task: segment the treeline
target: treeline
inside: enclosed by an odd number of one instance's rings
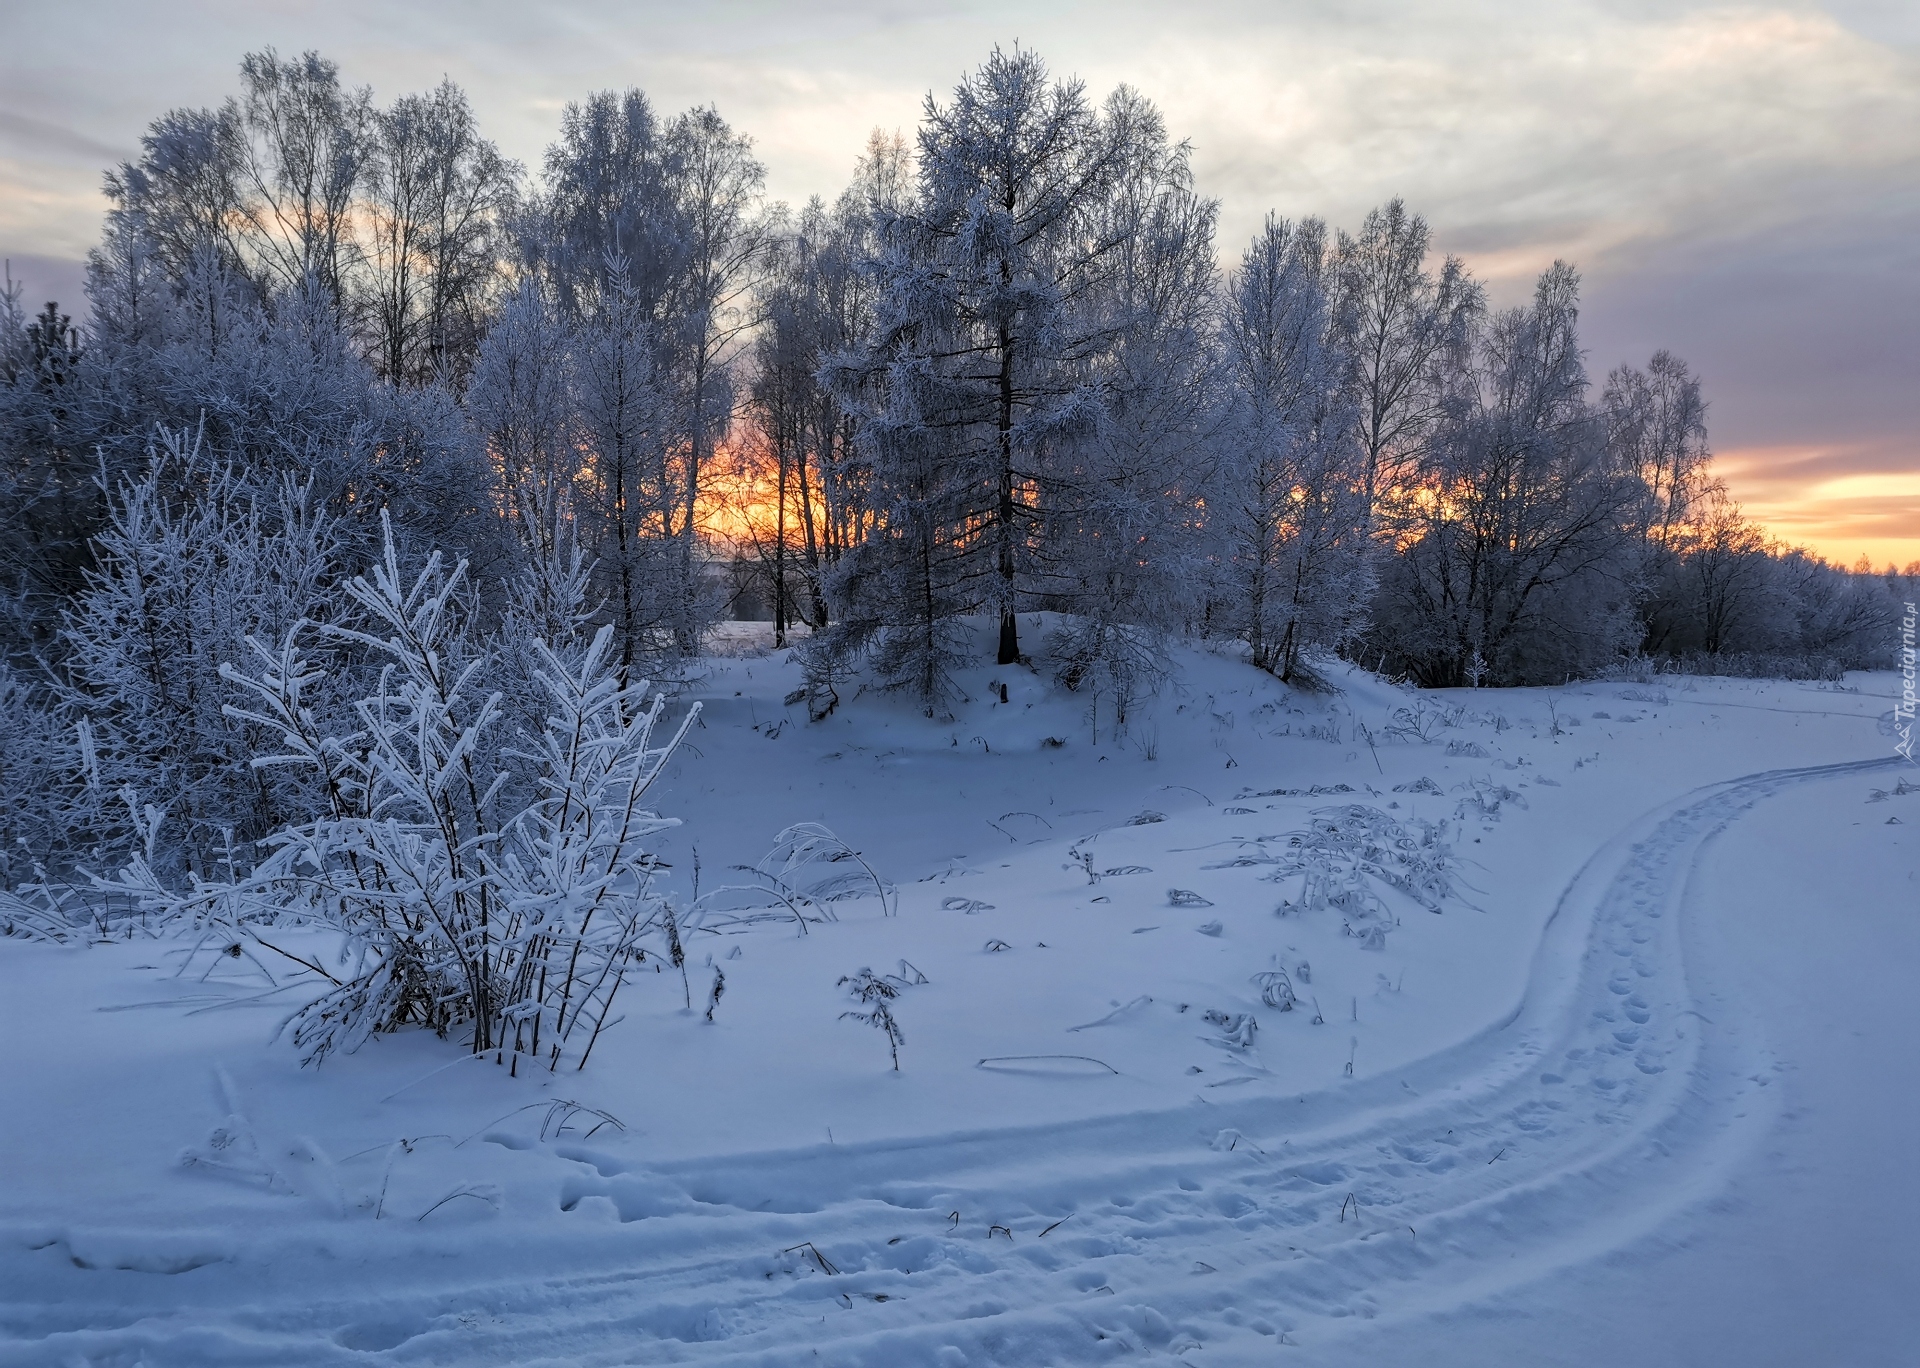
[[[1275,218],[1221,270],[1215,211],[1154,105],[1125,87],[1098,101],[1020,50],[995,53],[944,100],[929,96],[915,140],[875,133],[843,194],[794,209],[768,202],[751,142],[710,108],[663,116],[636,90],[569,105],[537,175],[500,155],[453,84],[382,107],[319,56],[248,55],[233,100],[156,119],[137,159],[108,172],[106,229],[88,264],[85,324],[8,292],[0,309],[0,815],[9,873],[91,842],[133,840],[166,813],[183,866],[202,870],[314,800],[247,762],[263,741],[220,672],[310,624],[344,622],[345,587],[391,536],[403,561],[440,549],[465,561],[461,639],[511,698],[533,698],[531,642],[582,641],[605,625],[621,685],[698,652],[705,629],[752,594],[786,634],[800,623],[816,712],[854,675],[943,701],[967,617],[988,615],[1003,663],[1043,654],[1065,683],[1126,701],[1159,677],[1174,633],[1243,640],[1255,665],[1297,680],[1327,651],[1430,685],[1555,683],[1636,657],[1767,653],[1846,666],[1880,663],[1892,645],[1888,609],[1914,576],[1851,574],[1767,542],[1712,479],[1701,383],[1667,352],[1594,381],[1578,341],[1578,273],[1556,262],[1524,307],[1493,309],[1463,261],[1434,257],[1425,221],[1395,200],[1349,231]],[[365,697],[370,657],[347,634],[326,638],[339,700]],[[1042,651],[1027,636],[1039,610],[1058,614]]]

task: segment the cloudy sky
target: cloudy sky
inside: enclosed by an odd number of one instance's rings
[[[467,88],[486,128],[510,155],[536,167],[565,103],[592,89],[639,85],[667,110],[708,102],[757,139],[775,196],[796,202],[840,188],[871,127],[912,128],[928,90],[944,93],[996,43],[1028,45],[1099,93],[1124,81],[1157,100],[1176,134],[1191,139],[1200,184],[1222,200],[1222,253],[1231,257],[1269,209],[1353,225],[1371,204],[1401,193],[1504,301],[1523,297],[1534,273],[1558,255],[1577,261],[1586,279],[1584,335],[1595,375],[1666,345],[1705,376],[1720,470],[1747,507],[1781,536],[1844,560],[1920,560],[1920,2],[1887,0],[1736,6],[1605,0],[1192,0],[1186,5],[823,0],[785,5],[641,0],[329,0],[63,0],[0,0],[0,250],[33,299],[78,297],[79,261],[99,230],[101,169],[133,154],[145,123],[167,107],[213,104],[235,89],[238,58],[252,47],[318,48],[382,99],[452,78]]]

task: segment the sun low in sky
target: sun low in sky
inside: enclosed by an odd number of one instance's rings
[[[567,102],[595,89],[639,85],[665,110],[709,103],[756,140],[773,195],[794,203],[839,191],[872,128],[911,128],[929,90],[944,92],[997,43],[1029,46],[1100,92],[1125,81],[1160,104],[1175,135],[1190,139],[1199,187],[1222,200],[1220,251],[1231,260],[1269,209],[1349,225],[1396,193],[1432,222],[1439,247],[1463,255],[1499,304],[1519,299],[1554,257],[1576,260],[1585,278],[1584,336],[1593,377],[1668,346],[1705,378],[1719,473],[1772,534],[1846,563],[1920,561],[1920,6],[1900,1],[1729,6],[1676,3],[1295,3],[906,5],[877,0],[806,4],[412,3],[76,0],[63,6],[8,4],[0,55],[0,248],[31,299],[78,305],[80,262],[100,231],[102,170],[135,154],[141,130],[167,108],[215,104],[234,89],[239,55],[256,48],[319,49],[384,100],[452,78],[467,89],[486,131],[511,156],[536,167]]]

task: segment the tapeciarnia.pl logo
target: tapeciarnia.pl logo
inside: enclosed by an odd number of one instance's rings
[[[1914,602],[1906,602],[1901,623],[1901,647],[1899,653],[1899,666],[1901,677],[1901,696],[1894,711],[1895,732],[1900,739],[1894,750],[1910,762],[1914,760],[1914,738],[1913,733],[1916,705],[1916,607]]]

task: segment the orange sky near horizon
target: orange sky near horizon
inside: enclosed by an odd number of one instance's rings
[[[1713,468],[1748,515],[1782,543],[1808,548],[1833,563],[1851,568],[1863,553],[1877,571],[1891,564],[1901,569],[1920,561],[1920,457],[1906,470],[1866,473],[1847,469],[1842,452],[1805,447],[1754,447],[1717,452]],[[1817,468],[1828,464],[1832,473]]]

